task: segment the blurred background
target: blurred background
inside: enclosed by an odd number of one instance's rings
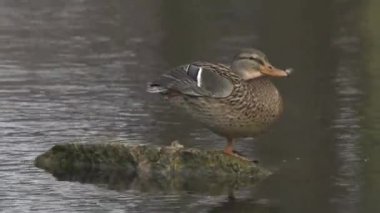
[[[126,0],[19,0],[0,0],[0,209],[4,212],[75,212],[79,211],[98,212],[319,212],[380,212],[379,195],[380,185],[380,2],[376,0],[290,0],[286,1],[262,0],[177,1],[149,0],[136,1]],[[256,138],[240,140],[236,148],[249,156],[260,160],[261,165],[274,171],[274,175],[252,188],[237,192],[236,199],[232,200],[223,195],[196,194],[183,192],[153,193],[124,189],[117,190],[97,185],[57,180],[49,174],[32,166],[35,157],[58,143],[81,141],[95,142],[118,139],[125,139],[132,143],[144,143],[165,145],[176,139],[186,146],[207,149],[222,149],[226,141],[198,125],[159,97],[145,92],[146,83],[162,74],[172,67],[196,60],[230,63],[232,56],[244,47],[255,47],[265,51],[273,65],[283,68],[291,67],[296,70],[290,78],[274,80],[285,100],[285,115],[271,130]]]

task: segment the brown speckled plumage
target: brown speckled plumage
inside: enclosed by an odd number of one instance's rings
[[[214,64],[197,62],[196,65],[206,67],[214,72],[218,72],[221,75],[231,80],[234,86],[232,93],[225,98],[202,97],[198,97],[178,95],[169,96],[168,100],[172,103],[183,108],[197,120],[204,124],[211,130],[216,133],[225,137],[229,137],[233,138],[254,136],[266,129],[271,124],[278,119],[282,112],[282,100],[280,94],[276,88],[266,76],[246,81],[244,81],[234,73],[232,73],[229,67],[221,64]]]
[[[234,155],[233,144],[235,138],[244,137],[251,137],[256,135],[268,128],[271,124],[279,118],[282,113],[283,109],[282,99],[277,89],[270,80],[268,76],[281,77],[286,77],[290,72],[290,70],[281,70],[274,67],[269,63],[265,55],[260,51],[253,49],[246,49],[236,56],[231,66],[227,66],[222,64],[214,64],[206,62],[196,62],[178,67],[163,75],[157,80],[148,85],[148,92],[161,94],[170,102],[177,106],[184,109],[195,118],[215,133],[228,138],[228,144],[224,151],[227,154]]]

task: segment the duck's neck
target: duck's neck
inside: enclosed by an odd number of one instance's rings
[[[279,92],[275,86],[270,80],[269,77],[264,76],[262,77],[257,78],[247,81],[251,85],[253,96],[255,96],[259,103],[263,103],[270,111],[278,111],[282,110],[282,99]]]

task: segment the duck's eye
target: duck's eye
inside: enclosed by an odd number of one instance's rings
[[[255,61],[261,65],[264,65],[264,62],[262,60],[252,56],[248,58],[251,60],[254,60]]]

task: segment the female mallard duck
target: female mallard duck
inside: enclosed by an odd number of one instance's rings
[[[230,67],[222,64],[214,64],[206,62],[196,62],[180,66],[175,68],[168,73],[163,75],[157,80],[148,84],[147,91],[151,93],[160,93],[170,102],[185,109],[189,113],[212,131],[226,138],[227,140],[227,145],[224,150],[225,154],[236,156],[233,146],[236,138],[254,136],[266,129],[282,114],[283,106],[281,97],[278,91],[268,78],[269,76],[278,77],[287,77],[290,73],[290,69],[282,70],[276,68],[269,63],[265,54],[258,50],[254,49],[245,49],[235,56],[231,66]]]

